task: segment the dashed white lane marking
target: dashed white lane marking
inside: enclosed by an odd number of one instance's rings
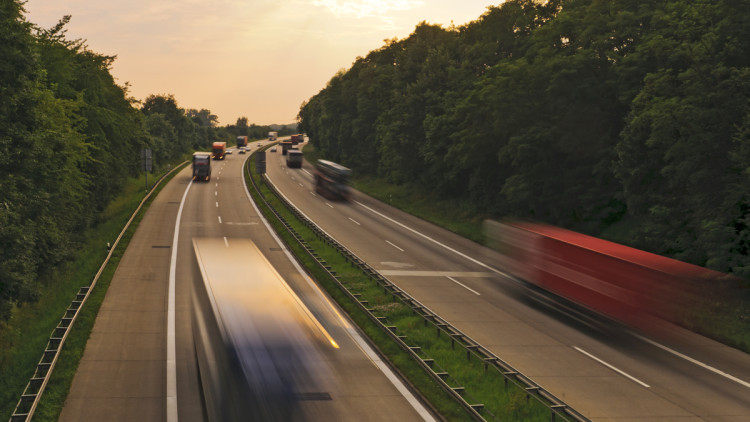
[[[348,219],[358,225],[362,225],[360,223],[350,217],[348,217]]]
[[[476,295],[480,295],[480,293],[474,290],[460,282],[452,277],[448,276],[445,277],[457,284],[466,289],[470,291]]]
[[[216,203],[216,207],[218,208],[219,207],[219,203],[217,201]]]
[[[404,249],[403,249],[391,242],[387,240],[385,240],[385,242],[402,252],[404,252]]]
[[[661,349],[665,351],[688,361],[703,368],[737,383],[745,387],[750,388],[750,383],[742,380],[736,377],[697,360],[674,350],[668,347],[635,333],[631,333],[636,337]]]
[[[311,176],[313,176],[310,172],[305,169],[303,169],[301,170]]]
[[[641,385],[646,388],[650,388],[649,385],[630,375],[614,366],[604,361],[576,346],[571,346],[576,350],[594,360],[614,371]]]
[[[224,242],[227,248],[229,247],[228,242],[228,240],[226,236],[224,237],[223,238]]]
[[[331,208],[334,208],[331,204],[326,202],[326,205]]]
[[[220,216],[218,216],[219,225],[220,224],[222,224],[222,220]]]

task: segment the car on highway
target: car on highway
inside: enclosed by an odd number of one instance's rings
[[[247,148],[245,147],[240,147],[239,150],[239,154],[246,154]]]
[[[276,152],[277,150],[277,148],[276,147],[272,147],[270,150],[270,152]]]

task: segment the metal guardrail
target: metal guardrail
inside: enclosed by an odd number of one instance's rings
[[[151,196],[164,178],[177,170],[188,161],[184,161],[160,177],[154,184],[149,192],[140,203],[112,245],[106,257],[92,281],[90,285],[81,287],[75,298],[66,310],[57,327],[54,328],[46,347],[34,373],[27,384],[15,409],[9,420],[11,422],[25,422],[31,420],[48,382],[59,356],[60,351],[80,311],[107,265],[119,242],[142,207]]]
[[[440,317],[379,273],[356,255],[329,235],[308,218],[276,190],[275,186],[267,181],[264,174],[263,181],[296,217],[326,243],[336,249],[352,264],[357,266],[392,295],[400,298],[402,302],[434,326],[438,333],[442,332],[448,335],[452,344],[457,343],[467,350],[467,357],[472,355],[483,361],[486,371],[490,367],[497,369],[507,382],[513,382],[525,391],[528,397],[533,397],[549,408],[551,420],[555,421],[557,415],[568,417],[580,422],[591,422],[587,418],[566,404],[561,400],[518,371],[506,362]],[[354,301],[366,315],[394,340],[401,348],[411,355],[442,388],[459,402],[476,420],[485,420],[481,414],[484,404],[471,404],[464,398],[462,387],[451,387],[445,380],[449,375],[444,372],[435,372],[434,361],[419,356],[417,347],[410,347],[404,340],[403,336],[397,335],[395,327],[384,325],[385,317],[375,316],[364,301],[360,300],[357,294],[351,293],[343,284],[331,266],[327,264],[265,199],[251,174],[250,178],[254,187],[268,208],[308,253],[350,299]],[[248,172],[252,161],[247,159]]]

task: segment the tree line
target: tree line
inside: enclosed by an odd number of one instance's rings
[[[208,149],[215,140],[233,141],[235,135],[251,135],[249,126],[233,128],[219,127],[217,117],[208,110],[181,109],[172,95],[152,95],[140,102],[128,96],[127,86],[118,86],[109,72],[115,57],[98,54],[88,49],[83,40],[67,40],[65,26],[71,17],[67,16],[51,29],[39,28],[26,20],[21,0],[1,0],[0,5],[0,322],[7,320],[14,305],[35,300],[41,293],[40,274],[69,258],[82,239],[80,233],[101,221],[103,210],[122,190],[127,179],[142,174],[141,149],[152,149],[154,171],[160,171],[167,165],[176,163],[194,149]]]
[[[380,48],[358,58],[349,69],[338,72],[321,91],[302,105],[299,114],[300,126],[323,154],[354,169],[356,174],[378,176],[397,184],[410,184],[447,198],[456,198],[471,205],[478,215],[535,219],[595,235],[608,234],[631,246],[750,278],[750,2],[738,0],[509,0],[463,26],[446,28],[421,22],[408,38],[389,40]]]

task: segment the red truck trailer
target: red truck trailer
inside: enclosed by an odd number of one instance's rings
[[[522,222],[500,223],[487,221],[486,230],[495,247],[503,254],[501,267],[517,279],[629,326],[646,331],[653,329],[655,324],[663,320],[679,323],[683,314],[690,311],[701,299],[701,291],[713,283],[729,279],[728,275],[644,251],[552,226],[542,224]]]

